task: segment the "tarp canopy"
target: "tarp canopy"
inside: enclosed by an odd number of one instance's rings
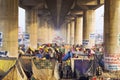
[[[16,59],[14,59],[8,58],[7,60],[3,59],[5,60],[0,60],[2,64],[2,66],[0,63],[0,68],[3,69],[4,72],[0,79],[1,80],[28,80],[28,79],[23,70],[20,62]]]
[[[10,68],[14,66],[16,62],[16,58],[2,58],[1,56],[0,61],[0,77],[4,76],[7,71],[9,71]]]
[[[76,60],[75,59],[74,64],[75,71],[78,71],[80,75],[90,75],[88,74],[93,75],[94,72],[93,67],[94,69],[93,60]]]
[[[61,59],[64,61],[69,60],[67,59],[72,58],[72,53],[70,51]]]
[[[87,59],[81,58],[75,58],[71,59],[71,63],[72,71],[74,71],[78,74],[76,75],[83,76],[94,76],[96,73],[96,69],[99,67],[104,68],[104,66],[102,60],[102,55],[94,55],[94,59],[91,59],[87,58],[89,59],[85,58]]]
[[[34,57],[32,56],[23,55],[19,58],[19,62],[20,61],[23,68],[23,69],[28,77],[29,79],[32,75],[32,66],[31,59]]]
[[[54,61],[44,60],[38,60],[34,59],[33,58],[32,63],[33,76],[35,79],[42,80],[56,80],[54,76],[55,62]]]
[[[21,63],[24,70],[29,78],[31,77],[31,80],[33,78],[41,80],[58,80],[59,79],[58,68],[58,63],[56,61],[42,60],[38,58],[36,59],[33,58],[36,56],[32,56],[22,55],[19,59]],[[31,76],[32,74],[32,78]]]

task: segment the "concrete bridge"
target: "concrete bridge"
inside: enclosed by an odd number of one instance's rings
[[[0,49],[3,50],[9,51],[9,56],[12,57],[17,57],[18,55],[18,6],[19,6],[25,9],[26,13],[26,32],[30,34],[30,45],[35,48],[37,47],[37,43],[39,42],[44,43],[52,43],[54,39],[61,37],[64,41],[65,43],[70,44],[82,44],[83,41],[87,39],[88,43],[87,47],[91,48],[94,44],[95,41],[93,39],[89,39],[90,34],[94,33],[94,29],[95,19],[94,11],[99,7],[104,4],[105,5],[104,22],[104,38],[105,54],[109,54],[114,55],[119,54],[120,50],[119,36],[120,34],[120,28],[119,24],[120,20],[120,0],[72,0],[0,0],[0,30],[3,34],[3,45]],[[60,34],[60,37],[55,35]]]

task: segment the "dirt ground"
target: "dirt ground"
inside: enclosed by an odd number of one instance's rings
[[[113,79],[111,80],[120,80],[120,71],[104,71],[101,76],[98,77],[109,78],[111,79],[109,80]]]

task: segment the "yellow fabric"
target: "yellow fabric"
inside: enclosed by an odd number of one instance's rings
[[[0,61],[0,77],[1,75],[0,80],[28,80],[28,79],[26,75],[24,72],[22,66],[21,68],[21,63],[19,61],[18,62],[16,58],[1,58]]]
[[[29,48],[33,51],[35,50],[31,47]]]
[[[67,65],[70,65],[71,61],[70,63],[70,60],[68,60],[66,61]]]
[[[2,75],[6,72],[14,65],[15,65],[16,61],[17,60],[11,60],[7,59],[9,60],[5,59],[1,59],[0,62],[0,75]]]
[[[45,52],[48,52],[48,48],[45,48]]]
[[[4,76],[2,80],[28,80],[28,79],[21,66],[21,63],[18,61],[16,65],[15,63],[15,67],[14,65],[11,70]]]
[[[39,46],[38,49],[40,49],[44,47],[45,46]]]
[[[17,75],[17,70],[15,69],[15,65],[10,71],[8,74],[6,74],[2,80],[12,80],[10,79],[14,80],[17,80],[16,73]]]

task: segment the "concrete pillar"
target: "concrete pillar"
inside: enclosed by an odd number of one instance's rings
[[[2,42],[2,46],[0,48],[5,51],[5,50],[9,52],[8,56],[13,57],[18,57],[18,0],[0,0],[0,32],[4,33],[3,34]]]
[[[48,35],[49,37],[48,32],[48,24],[47,20],[45,20],[44,29],[44,43],[48,43],[48,38],[49,40]]]
[[[66,23],[63,23],[61,27],[60,26],[61,30],[61,33],[60,33],[64,43],[66,43]]]
[[[70,44],[72,44],[73,46],[74,42],[74,38],[75,32],[74,34],[75,25],[75,21],[71,21],[70,26]]]
[[[70,23],[67,23],[67,44],[70,44]]]
[[[88,11],[84,11],[83,20],[83,44],[85,42],[86,44],[87,42],[89,43],[85,46],[89,48],[90,48],[95,45],[95,40],[94,36],[95,28],[95,17],[94,10],[86,10]]]
[[[67,23],[64,23],[64,28],[65,36],[64,34],[65,38],[63,39],[65,39],[65,43],[67,43]]]
[[[53,22],[51,22],[51,26],[52,32],[52,37],[51,35],[52,39],[51,37],[52,42],[52,44],[54,39],[55,33],[55,28],[56,28]]]
[[[41,36],[40,38],[41,34],[40,35],[41,32],[41,28],[40,23],[41,23],[40,19],[42,18],[38,17],[38,44],[41,44]]]
[[[38,34],[38,42],[41,44],[45,43],[44,42],[43,37],[44,39],[44,28],[45,22],[43,18],[41,17],[39,17],[38,21],[39,21]]]
[[[119,61],[120,53],[120,0],[105,0],[105,7],[104,22],[104,38],[105,54],[105,68],[108,70],[115,70],[113,71],[117,70],[120,70],[120,59]],[[108,59],[109,57],[109,61]]]
[[[38,34],[37,36],[38,31],[38,27],[37,16],[38,18],[37,14],[37,10],[26,10],[26,31],[30,36],[30,46],[33,48],[37,48],[37,42]]]
[[[49,33],[48,35],[49,31],[49,27],[50,25],[48,23],[47,19],[44,17],[39,17],[39,30],[38,28],[39,32],[38,35],[39,33],[39,37],[37,38],[41,39],[38,41],[42,44],[49,43]]]
[[[25,19],[26,27],[25,26],[26,30],[25,28],[26,31],[25,32],[30,34],[30,26],[32,21],[31,10],[30,9],[26,9],[25,12],[25,17],[26,21]]]
[[[53,29],[54,31],[54,26],[52,22],[50,21],[48,21],[48,43],[52,43],[53,37],[54,36],[53,33],[54,35]]]
[[[78,44],[80,44],[78,45],[82,44],[83,36],[83,17],[78,17],[76,18],[75,29],[75,42],[73,43]]]

